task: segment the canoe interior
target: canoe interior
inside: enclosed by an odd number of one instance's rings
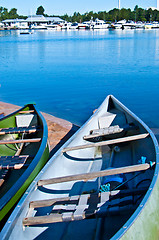
[[[17,116],[24,117],[35,115],[36,117],[36,121],[31,120],[30,124],[29,122],[29,127],[35,124],[35,126],[41,126],[41,131],[38,131],[34,133],[22,133],[8,134],[0,135],[0,140],[18,140],[23,138],[26,139],[38,138],[42,138],[43,134],[43,131],[41,119],[36,112],[34,105],[30,104],[25,106],[27,107],[22,108],[20,112],[18,111],[0,120],[0,126],[1,132],[3,129],[12,128],[17,128],[19,123],[18,124]],[[20,155],[28,155],[27,161],[25,163],[26,167],[22,167],[21,169],[4,169],[0,170],[1,177],[6,171],[7,173],[3,183],[0,187],[0,198],[2,198],[8,191],[17,181],[23,174],[31,163],[35,156],[40,146],[41,142],[40,140],[40,142],[30,143],[25,143],[22,148]],[[15,156],[17,150],[22,146],[22,142],[17,144],[13,143],[14,144],[4,144],[0,145],[0,155],[3,156]]]
[[[41,216],[49,214],[52,210],[52,206],[50,207],[37,208],[35,211],[29,210],[29,202],[32,201],[50,199],[78,195],[86,193],[99,193],[102,185],[109,183],[110,190],[118,189],[119,190],[126,189],[124,190],[144,189],[148,190],[154,175],[154,169],[150,169],[140,173],[141,172],[123,174],[118,176],[124,184],[121,187],[118,181],[114,181],[114,176],[98,178],[86,182],[82,181],[78,181],[53,184],[44,186],[40,186],[28,196],[27,200],[24,205],[25,206],[21,213],[15,221],[17,221],[17,227],[13,228],[11,237],[19,236],[24,239],[54,239],[58,240],[65,239],[102,239],[107,240],[114,236],[130,217],[141,202],[145,195],[145,193],[143,194],[133,195],[133,200],[130,207],[126,202],[128,209],[126,212],[119,209],[108,214],[103,213],[100,217],[78,221],[47,224],[26,227],[25,231],[19,231],[18,232],[18,226],[22,224],[23,219],[27,216],[31,214],[34,216]],[[150,135],[148,137],[139,140],[111,145],[71,151],[63,153],[60,152],[50,160],[50,165],[46,167],[41,179],[46,179],[54,177],[60,177],[83,173],[93,172],[108,169],[129,166],[137,164],[143,159],[148,163],[151,161],[156,162],[155,146]],[[111,139],[120,138],[140,134],[147,133],[147,129],[143,126],[138,118],[124,107],[113,97],[110,97],[105,100],[101,106],[87,122],[71,139],[65,146],[70,147],[91,143],[92,141],[84,140],[83,137],[90,134],[93,129],[105,128],[116,125],[123,127],[130,124],[136,127],[119,133],[103,136],[98,139],[94,139],[93,141],[103,141]],[[115,207],[119,205],[113,204],[110,208]],[[17,230],[19,235],[16,234]]]

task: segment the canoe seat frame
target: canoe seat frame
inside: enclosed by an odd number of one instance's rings
[[[39,131],[43,130],[38,126],[31,126],[27,127],[20,127],[6,128],[0,129],[0,135],[11,134],[18,134],[23,133],[27,134],[34,133],[38,131]]]
[[[118,190],[109,192],[105,192],[89,194],[85,194],[68,197],[59,198],[43,200],[35,201],[30,202],[29,207],[31,211],[34,209],[38,210],[38,208],[49,207],[53,207],[49,215],[39,216],[30,217],[29,215],[23,219],[23,226],[27,226],[45,224],[60,222],[66,222],[86,219],[92,217],[101,217],[101,216],[113,213],[119,214],[124,211],[128,211],[132,208],[134,208],[134,196],[144,194],[147,190],[147,188],[141,188],[143,189],[138,189]]]
[[[29,156],[30,155],[23,155],[19,156],[0,156],[0,170],[5,169],[20,169],[25,166],[25,162],[26,162]]]
[[[132,123],[130,123],[122,127],[119,127],[119,125],[110,126],[105,128],[94,129],[90,131],[90,134],[83,137],[84,140],[88,140],[88,141],[93,139],[96,138],[103,137],[107,137],[105,136],[109,137],[109,135],[117,134],[125,131],[136,130],[140,129]]]

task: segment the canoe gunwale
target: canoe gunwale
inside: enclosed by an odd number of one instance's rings
[[[20,215],[23,210],[28,204],[30,200],[29,198],[29,194],[32,194],[34,190],[35,192],[37,182],[41,179],[43,175],[56,158],[61,154],[62,149],[69,145],[83,128],[96,116],[103,107],[104,106],[105,107],[105,111],[107,111],[109,100],[109,98],[111,98],[126,112],[142,125],[145,130],[149,133],[149,137],[151,138],[154,145],[156,156],[156,164],[153,177],[150,185],[144,197],[139,206],[128,220],[123,226],[110,240],[114,240],[121,239],[124,234],[128,231],[131,226],[142,212],[147,202],[150,197],[154,187],[155,187],[158,178],[159,164],[159,149],[157,140],[154,134],[153,133],[145,123],[120,102],[113,96],[112,95],[108,95],[107,97],[95,112],[83,125],[67,142],[63,145],[45,165],[42,170],[37,176],[28,188],[26,193],[23,195],[18,204],[18,207],[16,207],[10,217],[8,222],[5,225],[0,235],[2,240],[3,239],[8,239],[13,229],[17,219]],[[25,210],[27,215],[27,207]]]
[[[28,167],[25,171],[17,181],[8,191],[0,200],[0,211],[2,211],[5,206],[13,197],[16,193],[23,185],[28,179],[30,175],[37,165],[43,154],[47,145],[47,138],[48,134],[47,125],[45,120],[41,113],[36,109],[35,105],[31,104],[28,104],[18,110],[6,116],[2,119],[0,121],[1,121],[15,115],[19,113],[19,111],[23,111],[26,107],[31,107],[29,108],[34,109],[35,113],[38,115],[41,120],[41,124],[43,128],[43,136],[41,140],[41,143],[36,155]]]
[[[156,163],[153,177],[150,185],[146,193],[139,206],[134,212],[132,215],[119,231],[110,239],[112,240],[117,240],[122,238],[122,237],[128,230],[133,224],[138,217],[142,212],[143,211],[146,204],[151,195],[156,184],[158,179],[159,171],[159,146],[156,138],[154,134],[148,126],[138,117],[126,107],[114,97],[115,96],[110,95],[111,98],[126,111],[130,115],[138,121],[145,129],[149,134],[150,138],[151,136],[152,141],[154,144],[156,156]]]

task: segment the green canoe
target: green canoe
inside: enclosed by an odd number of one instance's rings
[[[0,235],[0,239],[15,239],[19,238],[25,240],[37,239],[78,240],[84,239],[91,240],[114,240],[118,239],[127,240],[155,240],[159,239],[159,182],[158,177],[159,155],[159,149],[157,141],[152,131],[148,128],[146,124],[128,109],[113,96],[108,96],[102,104],[91,117],[58,151],[47,163],[23,196],[4,227]]]
[[[48,159],[49,155],[49,149],[47,141],[48,135],[48,131],[46,122],[44,118],[40,112],[36,108],[34,104],[28,104],[19,110],[11,114],[0,119],[0,220],[2,225],[5,220],[7,213],[11,213],[10,212],[15,204],[20,198],[30,184],[44,165]]]

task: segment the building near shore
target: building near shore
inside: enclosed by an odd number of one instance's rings
[[[4,25],[6,27],[22,29],[26,29],[32,26],[39,26],[53,24],[59,22],[57,23],[62,23],[66,22],[62,19],[58,17],[45,17],[42,15],[34,15],[32,16],[27,16],[29,17],[25,20],[26,19],[7,19],[2,21],[2,22]]]
[[[5,19],[7,20],[3,20],[2,22],[4,25],[4,27],[8,27],[16,29],[18,28],[23,29],[24,28],[26,28],[24,29],[29,28],[27,21],[24,19]]]

